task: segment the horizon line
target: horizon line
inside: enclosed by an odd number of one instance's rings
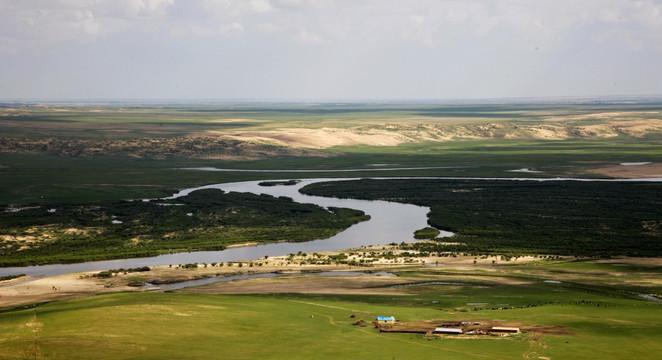
[[[602,95],[514,97],[461,98],[318,98],[304,98],[300,99],[292,98],[0,98],[0,104],[4,105],[9,104],[47,103],[54,104],[126,104],[130,103],[147,104],[304,104],[347,105],[370,104],[449,104],[468,103],[472,104],[513,102],[536,103],[556,103],[609,102],[618,103],[627,102],[662,101],[662,94],[648,94],[646,95]]]

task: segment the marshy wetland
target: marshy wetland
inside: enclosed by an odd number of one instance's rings
[[[0,109],[0,206],[0,259],[4,268],[0,275],[0,358],[89,358],[90,353],[116,358],[193,358],[221,356],[237,358],[428,358],[443,355],[447,358],[653,358],[660,352],[662,276],[662,150],[662,104],[647,101],[635,104],[620,103],[445,105],[303,104],[4,104]],[[433,338],[415,334],[381,333],[370,324],[380,315],[394,315],[402,324],[434,326],[450,321],[482,322],[522,328],[522,334],[480,337],[445,335]],[[47,277],[21,272],[17,265],[72,263],[117,259]],[[215,283],[158,293],[145,286],[192,280]],[[435,237],[439,229],[451,237],[414,240],[414,230],[420,237]],[[625,181],[580,181],[556,178],[621,179]],[[335,248],[314,247],[320,237]],[[156,264],[149,256],[171,256]],[[319,176],[339,181],[320,182]],[[336,276],[318,276],[332,270]]]

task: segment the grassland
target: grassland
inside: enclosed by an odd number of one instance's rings
[[[136,359],[188,358],[287,359],[334,359],[345,357],[360,359],[424,359],[441,356],[453,359],[496,359],[629,358],[654,359],[662,348],[658,338],[662,335],[662,305],[642,299],[631,292],[661,292],[660,265],[648,265],[625,260],[608,262],[584,261],[540,261],[507,265],[460,265],[435,268],[391,268],[398,277],[378,277],[382,285],[377,286],[366,276],[331,277],[313,276],[238,281],[188,289],[183,293],[118,293],[45,304],[0,313],[0,359],[84,359],[95,353],[95,358]],[[525,333],[506,337],[484,336],[445,336],[437,338],[414,334],[381,333],[371,326],[351,325],[360,318],[370,323],[378,315],[393,315],[402,323],[435,325],[444,321],[473,321],[522,327]],[[266,290],[270,285],[280,293],[217,295],[228,291],[239,293],[258,283]],[[312,290],[343,283],[345,289],[336,289],[331,293],[311,293],[296,286],[300,283]],[[418,286],[391,286],[399,282]],[[355,293],[357,287],[368,291],[362,294]]]
[[[20,283],[26,278],[0,279],[0,359],[164,359],[232,358],[237,359],[426,359],[442,357],[452,359],[536,359],[657,358],[662,348],[662,305],[642,298],[638,294],[662,295],[660,258],[594,260],[558,259],[558,253],[598,255],[659,254],[659,185],[575,189],[557,200],[558,188],[537,188],[518,193],[511,189],[495,187],[488,198],[473,191],[428,194],[486,187],[466,182],[418,187],[418,194],[400,194],[399,200],[433,203],[432,224],[461,232],[462,243],[448,246],[436,241],[420,243],[443,247],[433,249],[400,244],[382,249],[349,251],[323,255],[304,254],[259,261],[265,265],[153,269],[145,273],[118,274],[104,279],[75,274]],[[64,208],[96,209],[102,218],[131,210],[127,215],[150,214],[141,223],[123,227],[131,236],[106,233],[124,251],[152,244],[144,234],[170,234],[166,208],[139,210],[122,200],[169,196],[181,188],[232,181],[347,176],[346,169],[417,168],[408,170],[352,172],[350,176],[631,177],[634,173],[660,177],[662,150],[662,104],[651,100],[636,103],[452,104],[43,104],[0,104],[0,206],[39,207],[36,212],[56,208],[69,218]],[[339,277],[305,276],[227,282],[173,293],[144,293],[128,284],[149,281],[227,275],[240,272],[309,269],[389,270],[398,277],[343,276]],[[350,314],[370,322],[378,315],[393,315],[404,323],[434,325],[446,320],[475,321],[522,327],[526,333],[507,337],[425,337],[415,334],[386,334],[369,327],[355,326]],[[186,247],[203,248],[202,237],[219,235],[199,223],[220,218],[191,219],[182,207],[172,219],[184,225],[180,231],[201,230],[204,236],[184,239]],[[34,227],[43,214],[19,221],[3,215],[0,230],[19,234]],[[212,172],[184,170],[195,167],[253,170],[307,169],[326,172]],[[236,228],[244,232],[226,243],[257,236],[263,229],[241,221]],[[641,172],[614,172],[621,162],[652,162]],[[35,260],[29,243],[21,243],[26,259]],[[516,257],[524,252],[545,256],[546,260]],[[305,223],[297,219],[288,229],[298,232]],[[49,262],[66,253],[54,247]],[[79,228],[95,219],[74,218]],[[284,216],[266,217],[261,222],[281,221]],[[83,246],[66,256],[80,258]],[[444,266],[411,266],[421,261]],[[546,201],[532,201],[546,191]],[[543,222],[542,213],[558,217]],[[509,172],[520,168],[537,173]],[[289,212],[293,204],[280,204]]]

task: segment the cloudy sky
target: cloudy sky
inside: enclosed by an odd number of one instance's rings
[[[452,99],[559,96],[662,95],[662,0],[240,0],[0,0],[0,99],[216,99],[220,100],[427,99]]]

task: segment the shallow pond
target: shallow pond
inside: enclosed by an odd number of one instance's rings
[[[273,272],[269,273],[249,274],[244,274],[221,277],[214,277],[199,279],[167,284],[147,284],[141,288],[146,290],[155,289],[154,291],[162,292],[216,283],[219,282],[226,282],[238,280],[242,280],[262,278],[291,277],[306,276],[396,276],[395,274],[387,272],[367,272],[345,271],[324,271],[320,272],[285,273],[277,273]]]

